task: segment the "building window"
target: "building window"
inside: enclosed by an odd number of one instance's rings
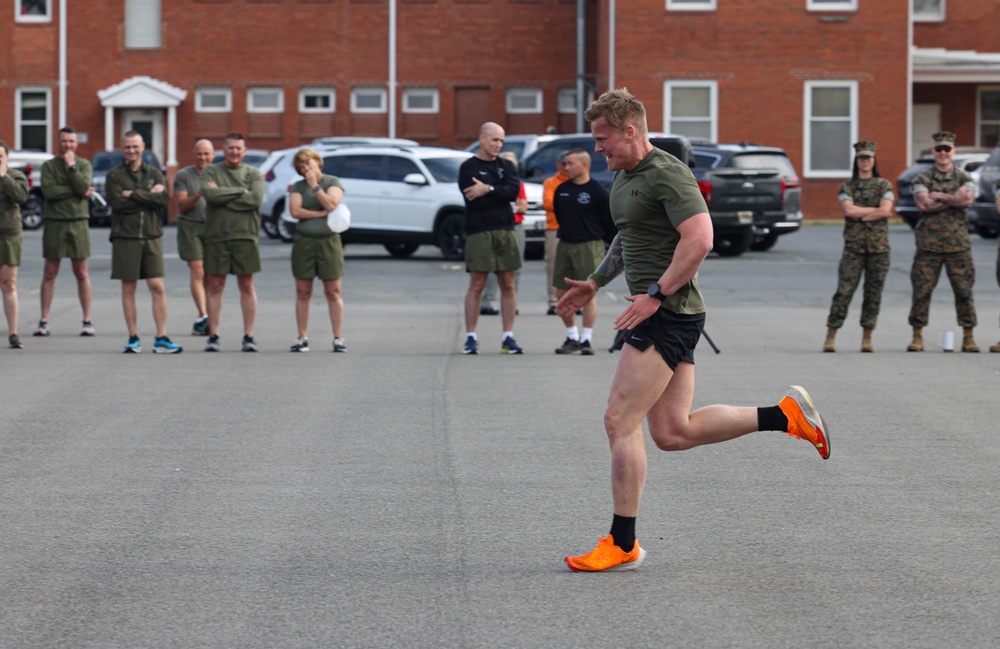
[[[716,9],[716,0],[666,0],[666,10],[686,10],[709,11]]]
[[[439,113],[439,91],[435,88],[406,88],[403,92],[403,112],[408,113]]]
[[[260,87],[256,88],[248,88],[247,93],[247,111],[253,113],[278,113],[283,111],[283,90],[280,88],[266,87],[268,88]]]
[[[351,92],[351,111],[355,113],[383,113],[387,112],[387,94],[385,88],[371,87],[366,87],[362,88],[354,88]]]
[[[16,138],[13,148],[45,151],[49,151],[51,139],[50,124],[50,90],[46,88],[23,88],[16,91],[15,98]]]
[[[852,143],[857,140],[857,81],[806,81],[805,86],[805,110],[804,155],[805,175],[815,177],[841,177],[850,175],[852,168]]]
[[[506,97],[506,113],[541,113],[543,104],[542,101],[542,91],[539,89],[522,88],[518,89],[508,89]]]
[[[914,21],[944,21],[945,17],[945,0],[913,0],[912,5],[912,16]]]
[[[15,20],[18,22],[51,22],[52,17],[51,13],[50,4],[52,0],[16,0],[14,4],[15,8]]]
[[[231,112],[232,108],[232,103],[231,90],[227,88],[198,88],[196,92],[195,110],[198,112]]]
[[[302,113],[330,113],[335,112],[335,90],[332,88],[302,88],[299,94],[299,111]]]
[[[1000,87],[981,87],[978,91],[979,95],[977,124],[979,146],[992,147],[1000,144]]]
[[[807,10],[814,11],[853,11],[857,9],[857,0],[807,0]]]
[[[153,49],[161,47],[161,0],[125,0],[125,48],[142,49]]]
[[[671,133],[713,141],[717,141],[717,81],[667,81],[665,85],[664,105],[666,130]]]

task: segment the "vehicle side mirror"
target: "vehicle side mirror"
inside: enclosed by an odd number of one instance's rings
[[[410,185],[419,185],[423,186],[429,184],[426,178],[423,174],[414,172],[406,175],[403,179],[403,182]]]

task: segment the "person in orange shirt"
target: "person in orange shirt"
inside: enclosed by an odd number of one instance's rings
[[[543,182],[543,203],[546,214],[546,227],[544,253],[548,307],[547,315],[556,315],[557,291],[553,284],[553,271],[558,241],[557,234],[559,225],[554,212],[553,201],[556,188],[565,181],[569,180],[569,176],[565,173],[566,165],[566,152],[562,152],[557,159],[557,173]]]

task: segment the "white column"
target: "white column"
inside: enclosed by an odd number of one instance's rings
[[[176,106],[168,106],[168,125],[167,148],[167,160],[166,164],[169,168],[177,166],[176,153]]]
[[[111,151],[115,149],[114,126],[114,106],[105,106],[105,151]]]

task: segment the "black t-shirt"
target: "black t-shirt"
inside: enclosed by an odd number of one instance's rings
[[[579,243],[596,240],[612,241],[617,231],[611,215],[608,192],[601,183],[591,178],[588,182],[578,185],[569,180],[562,183],[556,188],[553,198],[554,211],[559,224],[558,238],[568,243]]]
[[[472,201],[466,200],[466,212],[465,227],[467,235],[492,230],[513,230],[514,226],[512,203],[516,201],[520,190],[520,180],[516,165],[502,157],[487,162],[474,155],[461,164],[459,171],[458,184],[461,191],[473,185],[473,178],[477,178],[481,183],[494,186],[494,191]]]

